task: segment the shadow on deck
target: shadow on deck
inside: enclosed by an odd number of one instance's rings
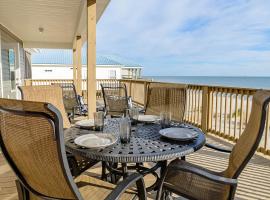
[[[263,199],[270,199],[270,159],[267,159],[259,155],[255,155],[251,161],[242,173],[239,180],[238,188],[236,194],[236,199],[242,200]],[[228,155],[223,153],[218,152],[207,148],[204,148],[196,153],[188,156],[187,159],[188,161],[199,165],[215,171],[220,171],[224,170],[227,166],[228,159]],[[15,175],[11,170],[3,157],[0,152],[0,200],[13,200],[18,199],[14,180],[16,179]],[[213,137],[209,137],[209,139],[216,143],[218,143],[227,146],[231,146],[231,144],[227,143],[222,140]],[[100,171],[99,169],[90,170],[94,173]]]

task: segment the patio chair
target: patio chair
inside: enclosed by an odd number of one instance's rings
[[[145,108],[145,114],[156,115],[160,115],[160,112],[171,112],[172,118],[172,120],[179,122],[184,122],[184,118],[186,105],[186,93],[188,86],[189,85],[185,85],[166,83],[151,83],[148,85],[147,92],[147,100]],[[206,142],[205,146],[212,149],[222,152],[225,152],[230,153],[232,149],[230,149],[210,143],[211,142]],[[185,157],[181,158],[185,160]]]
[[[75,87],[73,83],[55,83],[51,85],[57,85],[61,87],[63,91],[63,100],[66,112],[68,113],[69,117],[73,119],[75,115],[86,115],[88,110],[86,104],[84,104],[83,99],[83,97],[77,94]]]
[[[0,125],[1,129],[0,136],[0,143],[1,149],[7,161],[18,178],[17,186],[20,199],[76,199],[80,200],[84,199],[99,200],[103,199],[110,200],[120,199],[127,200],[134,198],[135,195],[139,195],[139,199],[146,199],[146,193],[143,180],[141,175],[136,173],[132,174],[117,186],[83,174],[73,179],[69,169],[65,151],[62,117],[60,111],[51,104],[47,103],[33,102],[18,100],[0,99]],[[137,185],[138,193],[133,190],[126,189],[136,183]]]
[[[127,96],[127,92],[126,85],[121,83],[118,85],[109,86],[102,84],[101,85],[103,98],[105,107],[105,111],[106,115],[110,115],[113,117],[118,117],[123,115],[126,111],[126,109],[130,108],[132,103],[130,102],[131,100],[131,98]]]
[[[256,151],[258,147],[264,131],[266,118],[266,110],[270,100],[270,91],[259,91],[254,94],[252,104],[252,109],[248,123],[244,131],[230,153],[227,170],[220,172],[215,172],[179,159],[172,161],[168,166],[163,176],[162,185],[161,183],[158,195],[158,199],[167,192],[172,192],[190,199],[207,200],[217,199],[221,200],[234,198],[237,186],[237,179]]]
[[[53,104],[61,112],[63,120],[63,128],[70,128],[71,126],[68,116],[65,110],[63,99],[62,91],[61,87],[57,86],[47,85],[38,85],[36,86],[20,86],[18,87],[21,92],[22,99],[24,100],[31,101],[44,102]]]
[[[62,95],[62,90],[60,86],[52,85],[41,85],[37,86],[20,86],[19,88],[21,92],[23,100],[39,102],[43,102],[50,103],[56,107],[60,112],[62,116],[63,122],[63,128],[66,129],[71,127],[71,125],[66,112],[64,106]],[[67,153],[68,157],[69,164],[72,172],[72,175],[77,176],[83,172],[97,163],[97,161],[90,160],[86,160],[81,157],[77,156],[76,157],[69,153]]]
[[[186,104],[186,93],[187,85],[172,84],[166,83],[151,83],[148,85],[147,92],[147,99],[145,109],[145,114],[156,115],[160,115],[160,112],[171,112],[172,121],[173,120],[179,122],[183,122]]]

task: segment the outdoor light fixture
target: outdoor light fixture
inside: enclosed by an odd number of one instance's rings
[[[38,29],[40,34],[42,34],[44,32],[44,28],[43,27],[39,27]]]

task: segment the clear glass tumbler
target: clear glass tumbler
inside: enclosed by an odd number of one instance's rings
[[[171,112],[161,112],[160,115],[160,124],[162,129],[167,128],[169,128],[171,123]]]
[[[104,112],[102,111],[98,111],[100,112],[95,112],[94,115],[94,122],[95,130],[98,131],[103,131],[104,125]]]
[[[122,118],[120,121],[120,137],[121,143],[128,143],[130,142],[131,132],[131,123],[129,119],[130,118]]]
[[[130,109],[129,110],[129,117],[130,115],[132,125],[137,125],[139,114],[139,109],[135,107],[134,107]]]

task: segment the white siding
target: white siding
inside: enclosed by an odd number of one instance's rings
[[[21,78],[23,78],[22,74],[24,73],[25,63],[24,54],[24,50],[21,44],[16,40],[8,33],[4,31],[0,30],[1,34],[0,52],[1,66],[0,64],[1,70],[0,69],[1,77],[1,97],[8,98],[15,98],[13,99],[20,97],[19,92],[17,89],[16,85],[22,85],[23,81]],[[12,62],[11,64],[9,58],[9,53],[12,49],[13,50],[15,57],[14,55],[14,59],[15,67]],[[12,83],[11,81],[11,77],[12,77],[14,81]]]
[[[32,64],[32,78],[35,79],[73,79],[73,67],[70,65],[44,65]],[[111,71],[115,71],[116,78],[119,79],[121,78],[121,68],[119,67],[106,67],[102,66],[102,67],[97,66],[96,73],[96,78],[99,79],[108,79],[113,77],[110,77]],[[82,79],[86,79],[87,70],[85,66],[83,66],[82,71]]]

